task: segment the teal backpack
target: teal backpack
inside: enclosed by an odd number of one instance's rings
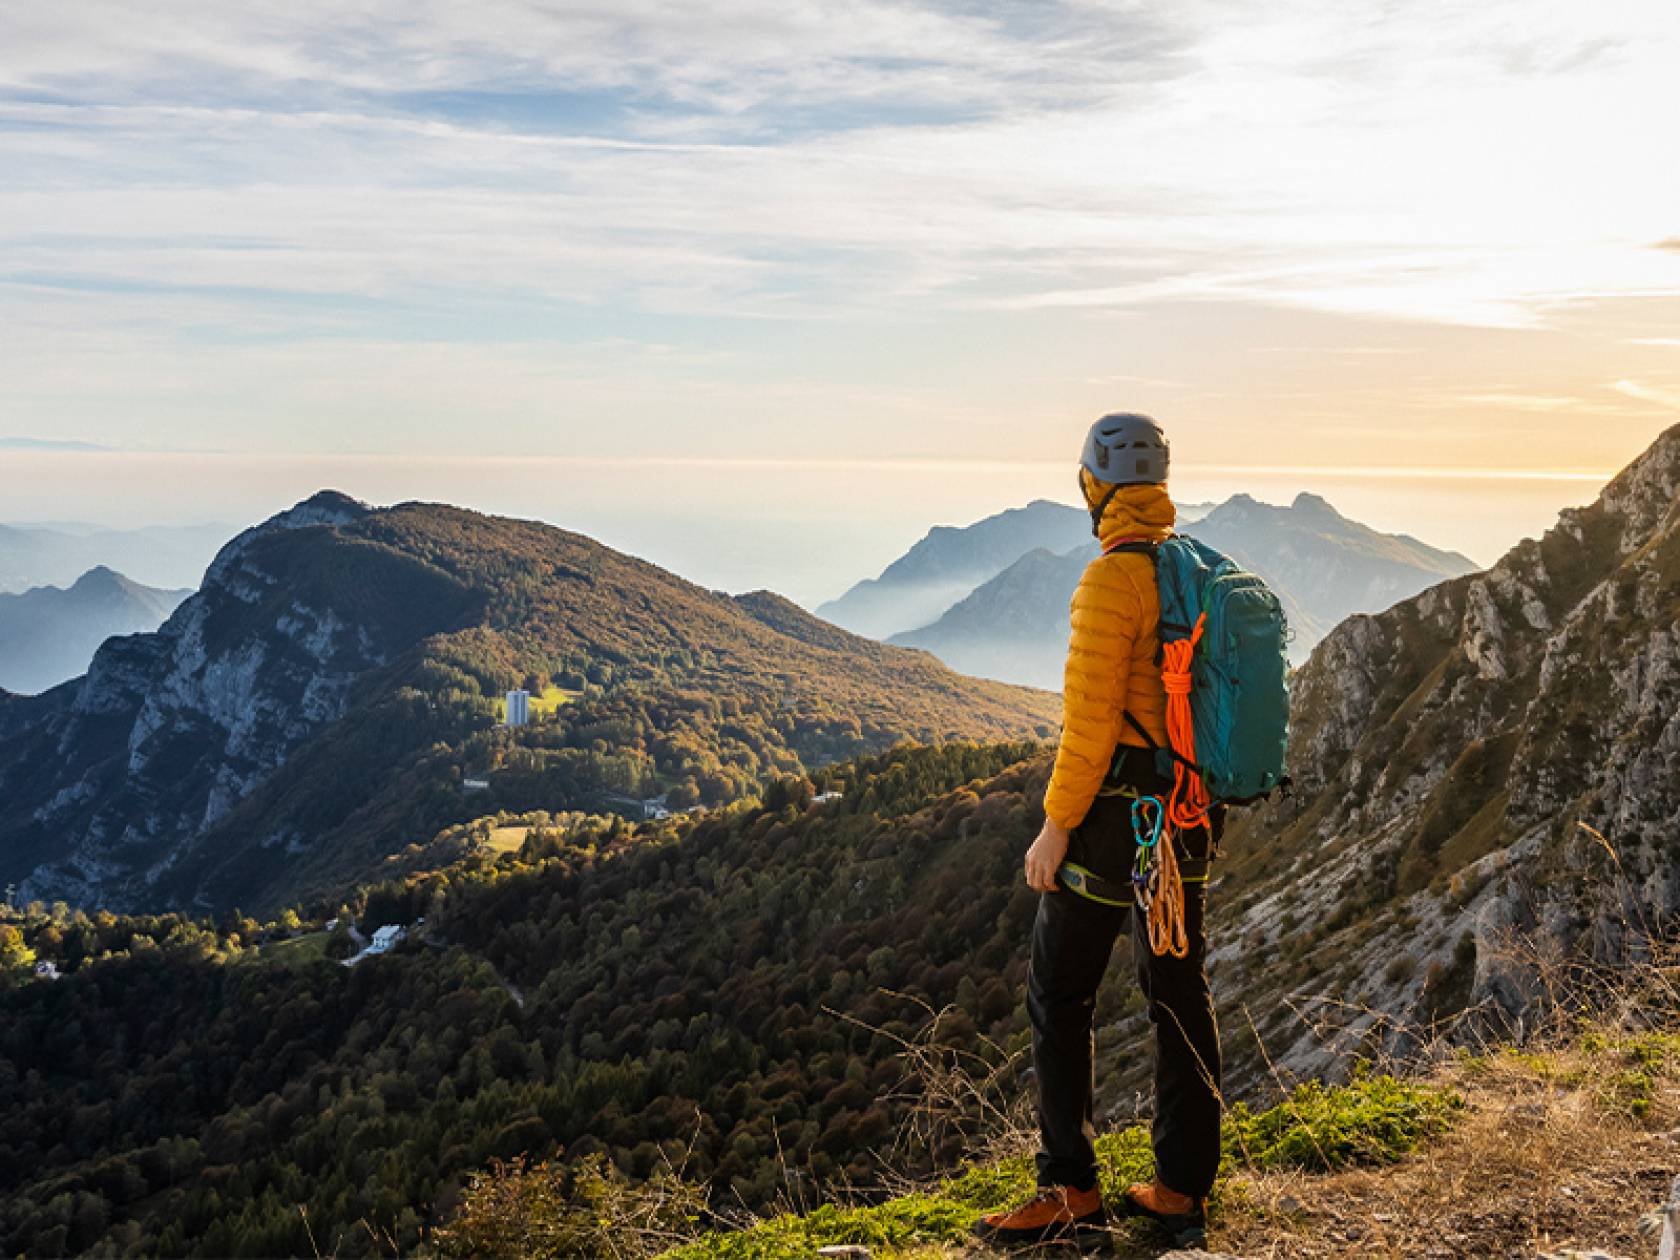
[[[1155,561],[1160,608],[1159,631],[1163,677],[1168,693],[1168,731],[1171,748],[1156,751],[1164,772],[1173,778],[1176,765],[1200,776],[1208,804],[1246,804],[1261,799],[1286,783],[1285,762],[1288,735],[1287,622],[1281,603],[1263,580],[1213,548],[1181,534],[1159,543],[1126,542],[1113,549],[1148,551]],[[1186,716],[1193,731],[1193,745],[1185,738]],[[1127,720],[1148,739],[1140,724],[1128,713]],[[1181,696],[1188,689],[1187,711]]]

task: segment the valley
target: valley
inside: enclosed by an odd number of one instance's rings
[[[412,1250],[476,1204],[495,1161],[560,1156],[579,1178],[597,1157],[630,1185],[654,1184],[672,1159],[713,1201],[770,1213],[790,1194],[938,1175],[987,1152],[982,1115],[960,1109],[937,1131],[913,1123],[929,1100],[928,1053],[985,1073],[999,1105],[1023,1099],[1025,940],[1036,899],[1019,880],[1020,849],[1036,828],[1050,752],[1044,694],[963,680],[921,655],[862,641],[773,596],[717,597],[542,528],[424,506],[375,511],[327,498],[236,543],[205,585],[212,602],[182,641],[243,653],[266,616],[311,620],[347,705],[305,731],[230,817],[321,818],[323,862],[294,851],[277,882],[259,865],[203,866],[196,888],[224,889],[225,905],[113,913],[24,894],[0,919],[2,1245],[14,1250],[300,1251],[311,1245],[303,1223],[350,1254],[375,1250],[368,1228]],[[1216,869],[1210,970],[1226,1033],[1228,1101],[1264,1109],[1298,1086],[1355,1081],[1362,1061],[1403,1065],[1442,1047],[1522,1038],[1554,1001],[1548,959],[1571,959],[1577,994],[1648,959],[1678,907],[1674,621],[1680,610],[1680,429],[1672,430],[1586,507],[1493,566],[1338,626],[1294,677],[1293,793],[1239,817]],[[1099,1125],[1123,1133],[1147,1092],[1142,1005],[1118,959],[1098,997]],[[45,711],[27,697],[0,703],[1,747],[28,750],[98,710],[82,695]],[[647,820],[602,809],[609,798],[658,786],[678,809]],[[529,728],[499,726],[501,691],[519,684],[548,702]],[[554,591],[581,580],[621,601],[609,614],[555,602]],[[394,759],[390,722],[405,711],[428,724]],[[328,765],[358,786],[356,809],[333,812]],[[387,820],[363,809],[369,788],[410,799]],[[945,721],[1018,733],[1014,740],[948,738]],[[405,926],[389,949],[340,965],[385,926]],[[704,651],[675,647],[681,623],[707,626]],[[632,600],[617,565],[669,596]],[[275,585],[289,571],[318,585]]]

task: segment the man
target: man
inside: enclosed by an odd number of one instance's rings
[[[1159,424],[1147,416],[1118,412],[1096,421],[1086,439],[1078,480],[1104,553],[1087,566],[1072,601],[1070,647],[1065,671],[1063,732],[1044,804],[1044,826],[1024,858],[1027,883],[1041,894],[1033,931],[1027,996],[1041,1132],[1036,1196],[1016,1209],[983,1217],[974,1232],[992,1244],[1033,1244],[1102,1227],[1108,1217],[1097,1186],[1093,1117],[1095,998],[1114,944],[1130,915],[1137,977],[1156,1033],[1155,1180],[1128,1188],[1115,1212],[1159,1220],[1178,1241],[1194,1241],[1205,1225],[1204,1203],[1220,1163],[1220,1050],[1206,973],[1205,902],[1208,859],[1223,823],[1222,808],[1213,810],[1208,827],[1180,833],[1175,848],[1184,891],[1184,956],[1153,951],[1145,915],[1131,902],[1139,829],[1149,832],[1151,797],[1165,801],[1172,784],[1152,750],[1167,747],[1166,702],[1158,660],[1159,603],[1150,546],[1171,536],[1176,512],[1167,492],[1168,444]]]

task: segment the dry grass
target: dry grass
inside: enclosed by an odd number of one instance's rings
[[[1211,1246],[1258,1260],[1315,1260],[1332,1257],[1533,1257],[1541,1250],[1597,1247],[1630,1257],[1654,1256],[1656,1250],[1638,1231],[1638,1218],[1661,1202],[1680,1161],[1680,1090],[1671,1076],[1654,1080],[1650,1110],[1642,1119],[1623,1114],[1601,1088],[1613,1054],[1578,1049],[1539,1056],[1499,1054],[1444,1070],[1467,1102],[1464,1122],[1429,1150],[1390,1169],[1312,1176],[1296,1173],[1238,1174],[1230,1188],[1230,1199],[1239,1205],[1211,1230]]]
[[[1655,1241],[1640,1229],[1640,1218],[1662,1202],[1680,1163],[1680,1086],[1671,1074],[1657,1081],[1651,1110],[1642,1120],[1615,1113],[1600,1090],[1609,1052],[1578,1050],[1553,1056],[1501,1055],[1465,1062],[1440,1073],[1466,1100],[1465,1118],[1448,1136],[1393,1167],[1319,1175],[1290,1171],[1235,1173],[1223,1185],[1224,1208],[1211,1221],[1207,1250],[1257,1260],[1529,1260],[1546,1251],[1600,1249],[1636,1260],[1655,1258]],[[1168,1249],[1146,1226],[1116,1230],[1109,1254],[1129,1260],[1160,1256]],[[893,1253],[901,1260],[975,1260],[1008,1255],[976,1245],[945,1245]],[[1071,1255],[1071,1247],[1043,1248],[1045,1255]]]

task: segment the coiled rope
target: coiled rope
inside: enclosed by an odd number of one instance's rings
[[[1210,800],[1206,785],[1197,767],[1193,716],[1190,698],[1193,683],[1192,662],[1194,651],[1206,627],[1206,612],[1198,617],[1190,638],[1162,643],[1162,677],[1166,698],[1166,727],[1169,743],[1174,753],[1174,783],[1168,805],[1168,820],[1173,829],[1184,830],[1207,826]]]
[[[1202,613],[1188,638],[1162,643],[1162,677],[1166,698],[1166,726],[1169,744],[1174,753],[1174,782],[1163,812],[1153,819],[1153,836],[1146,845],[1137,807],[1132,818],[1138,841],[1138,872],[1134,877],[1139,905],[1146,915],[1149,942],[1154,955],[1182,958],[1188,955],[1184,886],[1176,854],[1175,837],[1181,832],[1209,826],[1210,797],[1197,765],[1191,703],[1193,655],[1206,626],[1206,613]]]

